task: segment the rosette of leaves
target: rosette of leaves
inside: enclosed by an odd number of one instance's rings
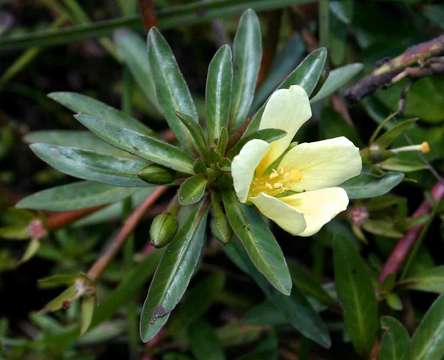
[[[298,290],[293,288],[286,260],[268,224],[256,209],[239,202],[234,193],[230,169],[232,159],[249,139],[259,139],[269,142],[277,140],[284,135],[284,131],[275,129],[258,130],[258,120],[264,108],[263,103],[274,90],[297,85],[303,88],[313,103],[322,100],[342,86],[361,70],[361,64],[351,64],[335,70],[327,76],[325,68],[327,56],[326,48],[319,48],[311,53],[283,79],[269,79],[262,89],[260,99],[255,96],[262,55],[260,23],[254,11],[248,10],[242,15],[232,46],[224,45],[215,54],[209,65],[206,87],[206,114],[199,117],[194,101],[169,45],[157,28],[152,28],[147,35],[147,47],[136,34],[126,31],[117,33],[116,40],[120,54],[143,92],[149,99],[149,104],[161,113],[177,139],[177,143],[168,143],[147,126],[126,113],[84,95],[66,92],[51,93],[49,97],[76,113],[74,117],[91,132],[60,131],[32,133],[27,138],[33,153],[56,169],[85,181],[50,189],[33,195],[18,203],[23,208],[56,211],[79,209],[116,203],[140,192],[147,194],[157,185],[168,186],[178,190],[165,221],[155,221],[157,227],[169,226],[150,233],[168,237],[168,241],[158,241],[167,247],[162,253],[141,314],[140,330],[142,341],[149,341],[159,332],[182,297],[193,275],[197,270],[207,236],[207,229],[224,244],[227,255],[243,270],[252,276],[278,310],[291,319],[291,324],[307,337],[324,346],[329,346],[330,341],[327,329],[312,306]],[[291,310],[295,303],[301,313],[296,314]],[[176,218],[177,224],[170,220],[172,215]]]

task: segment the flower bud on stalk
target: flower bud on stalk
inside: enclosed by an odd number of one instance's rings
[[[150,229],[150,237],[151,241],[156,248],[160,248],[168,244],[173,238],[176,232],[178,227],[178,223],[175,215],[168,211],[158,215],[153,219]]]
[[[167,184],[173,182],[175,179],[175,172],[165,167],[156,164],[152,164],[143,169],[137,174],[139,178],[149,183],[154,184]]]
[[[211,208],[213,216],[211,220],[210,226],[213,236],[218,240],[225,244],[229,242],[232,235],[232,231],[229,225],[225,215],[220,204],[220,198],[218,194],[212,193],[211,200]]]

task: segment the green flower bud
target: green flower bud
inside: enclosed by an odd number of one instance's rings
[[[212,193],[211,199],[212,217],[210,224],[210,226],[213,236],[220,241],[225,244],[229,242],[231,238],[232,232],[222,208],[220,201],[220,197],[217,193]]]
[[[150,229],[150,239],[154,246],[159,248],[164,246],[168,244],[173,238],[177,230],[178,226],[177,222],[176,217],[169,212],[165,212],[156,216],[153,220]]]
[[[231,238],[232,234],[232,231],[225,217],[225,216],[216,218],[214,217],[211,219],[210,226],[212,233],[212,234],[216,239],[225,244],[229,242]]]
[[[175,178],[175,173],[174,171],[159,165],[153,164],[143,169],[138,173],[138,177],[147,182],[153,184],[167,184],[172,182]]]

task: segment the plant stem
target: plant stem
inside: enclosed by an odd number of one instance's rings
[[[318,23],[319,33],[319,44],[322,46],[328,47],[329,39],[329,33],[330,27],[329,22],[329,0],[320,0],[319,3],[319,16],[318,20],[319,24]]]
[[[442,57],[437,56],[444,53],[444,34],[433,39],[416,45],[409,48],[400,55],[383,63],[369,74],[346,91],[346,97],[352,100],[357,101],[386,85],[394,83],[405,77],[417,78],[430,75],[436,73],[444,73],[444,63]]]
[[[77,220],[97,211],[103,208],[103,206],[99,206],[95,207],[83,209],[63,212],[53,214],[48,217],[45,223],[48,230],[56,230],[65,226],[71,224]]]
[[[151,208],[160,197],[167,190],[167,186],[159,186],[145,199],[143,203],[136,208],[127,219],[115,237],[113,237],[109,245],[102,255],[95,262],[90,269],[87,274],[92,281],[96,281],[101,275],[125,242],[125,241],[135,228],[140,221],[147,210]]]
[[[388,276],[397,272],[405,260],[415,242],[418,238],[423,228],[423,224],[417,225],[408,230],[405,235],[401,238],[395,246],[383,267],[379,276],[379,282],[383,283]],[[427,214],[432,210],[432,205],[428,200],[424,200],[414,213],[412,217],[416,218]],[[437,182],[432,190],[432,199],[437,202],[441,200],[444,196],[444,182]]]

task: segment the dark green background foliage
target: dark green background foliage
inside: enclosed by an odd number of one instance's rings
[[[438,360],[444,358],[444,206],[431,191],[444,172],[444,73],[398,80],[357,102],[346,97],[347,87],[413,45],[435,38],[444,32],[444,6],[439,1],[279,0],[148,1],[4,0],[0,2],[0,359],[319,359]],[[314,117],[298,132],[295,141],[302,142],[345,136],[359,146],[364,162],[363,174],[342,184],[351,200],[348,209],[310,238],[292,237],[262,217],[255,208],[240,203],[231,188],[230,161],[250,138],[274,141],[285,134],[275,129],[257,131],[263,105],[274,89],[300,84],[309,95]],[[134,224],[121,249],[97,272],[108,241],[134,220],[134,210],[148,198],[157,198]],[[414,230],[413,243],[392,275],[380,277],[392,249]],[[427,141],[432,151],[395,153],[394,149]],[[426,200],[426,211],[414,216],[415,209]],[[236,134],[239,125],[245,132],[241,140]],[[242,125],[247,118],[252,119],[246,131]]]

